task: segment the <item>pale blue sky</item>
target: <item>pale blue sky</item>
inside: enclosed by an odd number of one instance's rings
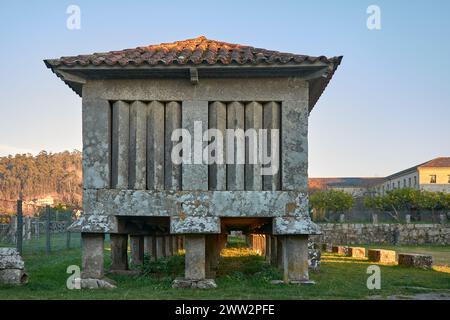
[[[42,60],[61,56],[129,48],[144,45],[175,41],[204,35],[208,38],[287,52],[315,55],[345,55],[342,64],[311,114],[310,121],[310,176],[382,176],[441,155],[450,156],[450,82],[447,77],[450,72],[450,1],[379,1],[375,0],[319,1],[223,1],[216,4],[212,1],[59,1],[0,0],[0,154],[25,151],[81,149],[81,99],[46,68]],[[371,31],[366,28],[366,8],[374,3],[381,8],[381,31]],[[71,3],[81,7],[81,30],[67,30],[66,25],[66,9]]]

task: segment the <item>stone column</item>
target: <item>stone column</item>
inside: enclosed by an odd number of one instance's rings
[[[217,253],[219,246],[219,241],[218,236],[214,234],[215,235],[206,235],[205,244],[205,251],[206,267],[205,265],[206,271],[206,277],[211,279],[216,277],[216,271],[218,263],[218,257]]]
[[[164,257],[165,255],[164,256],[165,251],[164,238],[163,236],[157,236],[156,239],[156,259],[160,259]]]
[[[283,244],[284,236],[277,236],[276,246],[277,244],[276,253],[277,251],[276,263],[277,267],[282,269],[283,267]]]
[[[168,257],[172,256],[173,254],[172,240],[171,236],[165,236],[165,256]]]
[[[301,283],[309,280],[308,267],[308,235],[290,235],[285,238],[287,262],[287,278],[289,282],[294,283]]]
[[[111,252],[111,264],[110,271],[117,271],[128,270],[128,260],[127,256],[128,244],[128,234],[110,234]]]
[[[270,255],[270,261],[272,265],[276,266],[277,264],[277,240],[276,236],[270,236],[270,248],[271,246]]]
[[[103,278],[104,274],[104,259],[103,255],[104,251],[104,234],[88,233],[81,233],[82,243],[82,271],[81,278],[90,278],[99,279]]]
[[[130,235],[131,258],[131,263],[135,265],[143,265],[144,261],[144,236],[136,236]]]
[[[205,235],[197,234],[190,234],[185,236],[185,248],[186,252],[185,257],[185,278],[189,280],[198,280],[205,279],[206,275],[205,264],[205,252],[206,254],[205,245]]]
[[[405,216],[405,220],[407,224],[410,224],[411,222],[411,215],[407,214]]]
[[[271,259],[271,235],[267,234],[265,236],[265,256],[267,261],[270,261]]]
[[[172,251],[172,255],[177,255],[178,253],[177,240],[177,236],[171,236],[171,243]]]
[[[153,236],[145,236],[144,239],[144,254],[146,254],[150,255],[150,259],[151,261],[155,261],[155,247],[154,243],[155,241],[155,237]]]

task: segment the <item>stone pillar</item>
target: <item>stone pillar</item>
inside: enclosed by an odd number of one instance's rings
[[[446,215],[444,214],[440,214],[439,216],[440,224],[445,224],[447,219],[446,220]]]
[[[189,280],[198,280],[205,279],[206,275],[205,264],[205,252],[206,254],[205,245],[205,235],[191,234],[185,236],[185,248],[186,252],[185,257],[185,278]]]
[[[205,264],[206,262],[205,269],[206,277],[211,279],[215,278],[218,261],[217,251],[219,246],[219,241],[218,236],[214,234],[215,235],[206,235],[205,238]]]
[[[164,257],[165,256],[164,254],[165,252],[164,237],[160,236],[157,236],[156,239],[156,259],[160,259]]]
[[[372,223],[374,224],[378,224],[378,215],[375,213],[373,213],[372,216]]]
[[[270,236],[270,248],[271,246],[270,253],[270,263],[275,266],[277,265],[277,240],[276,236]]]
[[[405,220],[407,224],[410,224],[411,222],[411,215],[407,214],[405,216]]]
[[[81,278],[90,278],[99,279],[103,278],[104,274],[104,259],[103,255],[104,251],[104,234],[88,233],[81,233],[82,243],[82,271]]]
[[[276,242],[277,246],[276,250],[277,254],[277,259],[276,263],[277,267],[282,269],[283,267],[283,244],[284,236],[277,236],[277,240]]]
[[[345,215],[344,214],[340,214],[339,217],[339,221],[340,223],[344,223],[345,221]]]
[[[135,265],[143,265],[144,261],[144,236],[135,236],[131,235],[130,237],[131,257],[131,263]]]
[[[155,257],[156,252],[155,247],[156,249],[155,241],[155,237],[153,236],[145,236],[144,239],[144,253],[150,255],[150,259],[151,261],[155,261],[156,260]]]
[[[178,253],[178,247],[177,236],[171,236],[172,252],[173,255],[177,255]]]
[[[265,236],[265,257],[267,261],[270,261],[271,259],[271,235],[267,234]]]
[[[290,235],[285,237],[286,252],[287,260],[287,280],[292,283],[298,282],[299,283],[309,281],[308,266],[308,235]]]
[[[111,254],[111,264],[110,271],[117,271],[128,270],[128,259],[127,255],[128,245],[128,234],[110,234]]]
[[[172,256],[173,249],[171,245],[172,245],[171,240],[171,236],[165,236],[164,239],[165,252],[165,256],[168,257]]]

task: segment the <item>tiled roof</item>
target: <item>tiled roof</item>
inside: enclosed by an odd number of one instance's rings
[[[418,166],[419,167],[450,167],[450,157],[438,157],[423,164]]]
[[[85,55],[72,56],[46,60],[46,64],[50,67],[65,66],[99,66],[103,65],[112,66],[123,66],[132,65],[136,66],[147,65],[155,66],[158,65],[228,65],[232,64],[245,65],[257,65],[264,64],[268,65],[279,64],[297,64],[321,62],[328,64],[331,63],[338,65],[343,57],[338,57],[328,58],[324,56],[315,57],[304,55],[278,52],[244,45],[227,43],[208,39],[201,35],[200,37],[171,43],[163,43],[156,45],[152,45],[130,49]]]

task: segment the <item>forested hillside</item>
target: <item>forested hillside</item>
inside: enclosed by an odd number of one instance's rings
[[[81,205],[82,184],[82,171],[81,152],[77,151],[56,153],[49,153],[42,151],[37,155],[26,154],[4,157],[0,157],[0,200],[17,200],[21,191],[25,200],[30,200],[44,198],[50,195],[57,201],[63,203],[77,206]]]

